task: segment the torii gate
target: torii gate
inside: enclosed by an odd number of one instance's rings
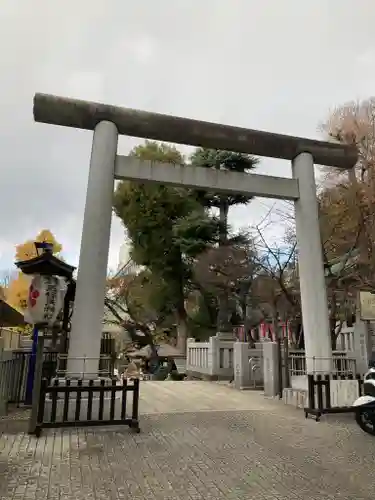
[[[331,372],[332,356],[328,312],[316,194],[314,163],[346,169],[352,168],[357,160],[357,152],[354,147],[171,116],[37,93],[34,98],[34,118],[36,122],[94,130],[85,208],[75,302],[73,314],[68,361],[68,373],[82,373],[80,358],[86,357],[86,377],[97,377],[100,350],[114,184],[114,179],[127,179],[206,189],[211,191],[290,200],[294,200],[303,324],[305,339],[307,372],[311,373],[315,370],[325,373]],[[290,160],[292,164],[292,179],[287,178],[212,170],[199,167],[187,167],[140,160],[136,158],[117,155],[118,134],[149,139]]]

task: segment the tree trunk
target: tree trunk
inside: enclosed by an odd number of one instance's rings
[[[218,293],[218,312],[217,327],[218,331],[223,333],[230,332],[232,329],[229,320],[229,293],[227,289],[224,289]],[[220,201],[219,214],[220,223],[221,223],[219,238],[219,247],[227,246],[228,238],[228,218],[229,206],[226,198],[222,197]]]
[[[176,301],[175,306],[175,312],[177,327],[177,339],[176,346],[179,351],[184,355],[186,355],[186,346],[188,335],[188,326],[187,319],[188,317],[185,306],[184,282],[183,280],[182,273],[179,273],[180,279],[175,290]],[[181,263],[181,269],[182,267],[182,261]]]
[[[218,331],[224,333],[233,331],[232,330],[229,320],[229,295],[227,290],[223,290],[218,293],[218,298],[219,310],[218,314],[217,327]]]
[[[304,334],[302,321],[300,322],[298,322],[296,329],[296,339],[297,349],[299,349],[304,350],[305,348]]]
[[[210,323],[210,327],[214,327],[217,325],[218,317],[217,297],[210,293],[206,291],[206,290],[198,281],[194,281],[194,285],[200,293],[204,303],[205,308],[206,308]]]
[[[336,329],[337,307],[337,298],[334,288],[331,293],[331,305],[329,317],[330,334],[331,340],[331,347],[332,351],[336,350],[337,342]],[[332,285],[335,286],[335,283]]]
[[[177,339],[176,348],[184,355],[186,355],[187,347],[188,330],[187,315],[184,304],[181,305],[177,308],[176,312],[177,334]]]
[[[52,329],[52,335],[51,344],[51,348],[56,351],[58,338],[59,333],[56,329]]]
[[[335,334],[331,332],[331,347],[332,351],[336,351],[337,349],[337,338]]]
[[[219,214],[219,218],[221,226],[220,230],[219,239],[219,246],[224,246],[227,244],[228,236],[228,218],[229,206],[227,200],[223,197],[220,201]]]
[[[337,348],[337,344],[336,325],[336,317],[330,317],[329,320],[330,326],[331,346],[332,351],[335,351]]]

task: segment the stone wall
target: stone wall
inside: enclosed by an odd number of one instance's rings
[[[3,348],[6,349],[16,349],[20,347],[21,345],[21,338],[22,338],[21,334],[11,329],[7,328],[0,328],[0,338],[2,339],[3,343]]]
[[[249,343],[238,342],[234,342],[234,365],[235,369],[234,374],[234,381],[236,389],[244,389],[259,388],[263,387],[263,351],[262,347],[254,348],[250,348]]]

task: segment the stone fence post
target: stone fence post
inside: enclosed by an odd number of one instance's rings
[[[3,416],[7,415],[7,408],[8,404],[7,397],[7,384],[6,369],[4,361],[4,339],[0,336],[0,416]]]
[[[219,368],[219,345],[220,339],[215,336],[211,336],[209,340],[209,344],[208,361],[210,369],[210,374],[212,378],[214,378],[218,376]]]
[[[234,374],[234,384],[236,389],[241,389],[249,387],[250,383],[250,377],[249,356],[248,354],[249,348],[248,344],[243,342],[234,342],[233,356]]]
[[[263,359],[264,367],[263,371],[264,375],[264,395],[270,397],[276,397],[279,393],[279,353],[278,344],[275,342],[263,342]]]

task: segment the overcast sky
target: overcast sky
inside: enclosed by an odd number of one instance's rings
[[[333,107],[348,100],[368,97],[375,94],[375,0],[32,0],[2,0],[0,10],[0,122],[1,196],[0,269],[8,269],[12,264],[15,244],[34,237],[41,228],[49,228],[63,245],[65,257],[75,265],[78,260],[92,133],[33,123],[32,100],[35,92],[44,92],[154,111],[308,137],[319,137],[317,126]],[[248,226],[265,213],[267,204],[260,200],[232,213],[232,221],[238,227]],[[119,247],[125,238],[120,222],[113,220],[109,266],[116,267]],[[263,159],[260,171],[277,175],[289,175],[289,166],[283,162]],[[124,155],[138,141],[121,138],[119,150]]]

